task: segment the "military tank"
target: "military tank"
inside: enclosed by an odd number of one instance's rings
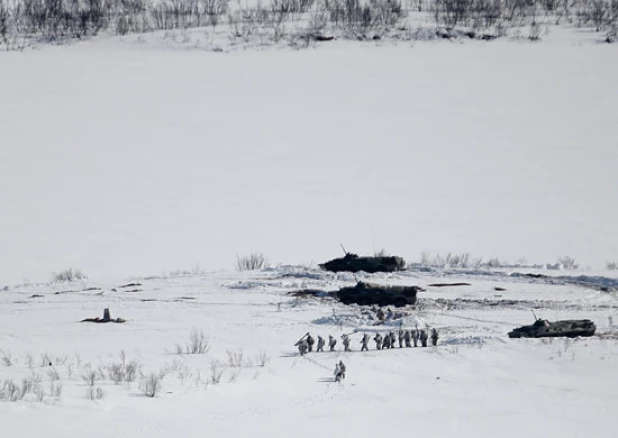
[[[514,329],[508,333],[509,338],[529,338],[552,337],[588,337],[593,336],[596,330],[596,326],[593,321],[588,319],[578,320],[560,320],[551,322],[545,319],[538,318],[533,324],[520,327]]]
[[[398,256],[359,256],[353,253],[346,253],[344,257],[336,258],[318,265],[323,269],[332,272],[356,272],[363,271],[368,273],[385,272],[392,272],[404,270],[406,265],[404,259]]]
[[[359,282],[354,286],[341,288],[336,292],[333,293],[334,298],[345,304],[372,305],[385,306],[392,305],[396,307],[403,307],[406,305],[412,305],[416,303],[417,292],[425,290],[417,286],[387,286],[363,282]]]

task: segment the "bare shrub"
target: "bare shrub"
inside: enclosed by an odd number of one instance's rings
[[[142,379],[140,383],[140,389],[145,396],[152,398],[159,394],[162,388],[162,380],[159,375],[160,374],[152,373],[151,374]]]
[[[4,350],[0,350],[0,355],[2,363],[5,366],[10,367],[13,365],[13,361],[12,356],[10,352],[5,352]]]
[[[96,387],[92,386],[88,388],[86,392],[86,396],[91,400],[100,400],[104,398],[105,397],[105,393],[103,389],[100,387]]]
[[[100,380],[100,376],[99,372],[88,367],[87,370],[82,373],[82,379],[88,386],[93,387],[94,387],[96,383]]]
[[[59,380],[60,380],[60,375],[58,371],[53,367],[47,370],[47,374],[50,380],[50,381],[55,382]]]
[[[236,351],[227,350],[228,359],[228,362],[229,366],[234,368],[238,368],[242,367],[243,363],[243,359],[244,355],[242,349]]]
[[[225,369],[221,363],[217,360],[213,360],[210,365],[211,383],[214,385],[220,383],[222,377],[225,371]]]
[[[60,400],[62,394],[63,386],[61,383],[57,382],[51,382],[50,385],[50,396],[57,400]]]
[[[35,393],[36,390],[41,384],[42,379],[40,374],[32,372],[31,376],[23,379],[22,382],[22,389],[21,387],[22,398],[26,394],[31,393]]]
[[[579,265],[573,257],[569,256],[563,256],[558,258],[557,263],[561,265],[564,269],[569,270],[574,270],[579,268]]]
[[[54,283],[66,283],[79,281],[83,281],[87,280],[87,276],[84,275],[81,270],[77,269],[69,268],[53,274],[52,281]]]
[[[265,367],[270,361],[271,359],[267,354],[266,352],[262,350],[258,355],[257,354],[256,361],[257,365],[261,367]]]
[[[208,17],[208,24],[214,27],[219,23],[221,17],[227,12],[229,0],[199,0],[202,6],[202,10],[204,14]]]
[[[231,383],[236,381],[240,375],[241,371],[241,368],[235,368],[231,373],[228,378],[228,383]]]
[[[195,387],[199,390],[207,390],[209,383],[208,379],[206,378],[207,379],[202,378],[201,371],[197,369],[196,373],[195,382]]]
[[[606,261],[606,269],[609,270],[617,270],[618,268],[618,262],[612,262],[608,261],[607,263]]]
[[[42,386],[40,385],[38,385],[38,386],[34,388],[34,393],[36,397],[37,402],[43,402],[45,398],[46,394],[46,393]]]
[[[125,352],[121,350],[120,356],[121,362],[109,365],[107,369],[107,373],[109,377],[115,384],[119,384],[123,382],[134,382],[142,366],[136,361],[127,361]]]
[[[40,357],[40,365],[41,367],[45,367],[53,365],[53,363],[50,356],[46,353],[42,353]]]
[[[238,271],[242,271],[259,270],[264,268],[267,264],[267,259],[264,254],[260,253],[253,253],[249,255],[241,257],[237,255],[236,268]]]
[[[5,380],[0,390],[0,399],[5,400],[11,402],[15,402],[23,398],[23,393],[17,385],[11,380]]]
[[[175,344],[175,353],[180,355],[181,354],[205,354],[209,351],[210,347],[210,341],[205,335],[203,331],[193,328],[190,333],[189,341],[185,344]]]

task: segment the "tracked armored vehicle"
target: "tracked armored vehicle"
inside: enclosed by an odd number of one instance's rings
[[[520,327],[513,330],[508,333],[509,338],[529,338],[552,337],[588,337],[593,336],[596,330],[596,326],[593,321],[587,319],[579,320],[560,320],[552,322],[544,319],[537,319],[533,324]]]
[[[416,303],[417,292],[424,290],[417,286],[386,286],[363,282],[358,282],[355,286],[342,288],[332,294],[339,301],[345,304],[372,305],[385,306],[391,305],[397,307],[402,307],[406,305],[412,305]]]
[[[403,258],[396,256],[361,256],[351,253],[347,253],[344,257],[334,259],[319,265],[323,269],[333,272],[356,272],[363,271],[368,273],[385,272],[392,272],[404,270],[406,265]]]

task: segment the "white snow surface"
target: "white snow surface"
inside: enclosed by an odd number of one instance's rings
[[[617,46],[597,44],[589,32],[561,30],[539,43],[516,40],[380,44],[337,41],[298,51],[282,47],[214,53],[155,34],[115,38],[103,37],[77,44],[0,54],[0,435],[19,438],[110,437],[304,437],[327,436],[519,437],[606,438],[617,434],[618,288],[616,272],[585,268],[616,260],[618,211]],[[586,270],[558,272],[528,266],[497,269],[429,269],[390,274],[330,274],[310,267],[340,254],[339,243],[360,254],[382,249],[414,261],[422,251],[462,253],[535,263],[554,263],[559,256],[572,255]],[[297,298],[287,293],[300,289],[333,291],[358,279],[386,284],[423,286],[417,306],[406,309],[403,318],[377,325],[370,311],[323,298]],[[508,330],[533,321],[533,312],[546,319],[590,318],[598,325],[597,336],[577,339],[508,339]],[[441,334],[438,347],[359,351],[360,335],[397,329],[435,326]],[[137,380],[113,384],[109,367],[123,362],[138,361],[142,374],[161,374],[163,391],[154,398],[145,397]],[[299,356],[293,344],[305,333],[339,338],[337,351]],[[273,262],[263,271],[231,272],[237,255],[262,252]],[[176,344],[187,344],[192,330],[204,333],[211,345],[206,355],[176,354]],[[49,284],[51,274],[70,267],[81,269],[89,278],[81,282]],[[102,399],[90,400],[83,376],[89,369],[102,373],[94,386],[104,392]],[[10,382],[38,387],[16,402],[5,401]],[[80,320],[100,316],[105,307],[124,324],[91,324]],[[332,370],[340,359],[348,366],[346,379],[336,384]],[[342,333],[352,333],[353,352],[341,352]],[[212,382],[213,368],[224,372],[218,385]],[[430,284],[458,282],[470,286],[437,287]],[[230,366],[242,354],[241,367]]]
[[[225,273],[134,279],[129,287],[113,283],[80,283],[14,286],[0,294],[0,383],[38,377],[46,394],[39,403],[32,394],[17,402],[0,401],[0,428],[6,436],[33,437],[171,437],[228,436],[311,437],[320,434],[362,437],[410,434],[435,437],[519,437],[523,436],[610,437],[618,425],[614,412],[618,399],[616,321],[616,294],[554,281],[541,282],[525,277],[411,273],[360,275],[361,279],[387,284],[417,284],[427,290],[419,293],[418,306],[401,320],[402,327],[437,327],[441,336],[437,347],[396,349],[359,351],[360,334],[398,330],[399,320],[380,325],[363,317],[360,307],[345,306],[328,299],[297,299],[287,293],[302,288],[329,290],[352,283],[333,274],[310,271],[300,279],[301,267],[292,276],[289,269],[273,269],[248,273]],[[508,339],[506,333],[516,326],[533,322],[531,309],[543,318],[592,318],[597,324],[599,337],[572,339]],[[106,375],[110,365],[121,363],[120,350],[126,353],[126,361],[138,360],[145,374],[167,369],[161,393],[153,399],[143,396],[138,382],[115,384]],[[306,332],[327,337],[330,333],[339,339],[337,351],[299,356],[293,345]],[[191,329],[202,330],[211,343],[206,355],[175,355],[175,345],[187,343]],[[88,388],[82,377],[89,365],[104,372],[105,378],[95,383],[106,395],[95,402],[86,396]],[[125,324],[80,324],[81,319],[97,316],[109,305],[113,317],[126,318]],[[214,360],[226,368],[219,384],[207,384]],[[333,381],[334,364],[341,359],[347,366],[347,378],[340,384]],[[57,373],[64,390],[58,400],[48,394],[53,372]],[[341,351],[341,334],[353,332],[351,353]],[[241,368],[229,366],[228,352],[244,354]],[[428,286],[436,282],[468,282],[471,286],[441,287]],[[491,305],[490,300],[511,300],[511,304]],[[262,354],[270,360],[262,367],[258,358]],[[242,282],[253,286],[245,288],[229,287]]]
[[[616,257],[618,212],[618,114],[616,110],[618,61],[615,45],[599,44],[586,32],[557,30],[539,44],[516,40],[379,44],[337,41],[298,51],[287,48],[212,53],[183,46],[163,46],[161,35],[103,38],[72,45],[0,54],[1,137],[0,156],[0,279],[3,284],[49,280],[52,273],[72,266],[94,279],[124,278],[198,266],[205,271],[233,268],[236,256],[261,251],[274,263],[310,264],[341,255],[339,244],[358,254],[383,249],[415,261],[422,251],[466,253],[548,264],[565,255],[574,256],[581,265],[599,268]]]

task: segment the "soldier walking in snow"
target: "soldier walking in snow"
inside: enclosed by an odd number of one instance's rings
[[[427,347],[427,343],[428,337],[426,330],[422,329],[420,333],[420,339],[422,347]]]
[[[385,336],[384,334],[382,345],[382,349],[386,349],[390,348],[390,334],[386,334]]]
[[[316,352],[323,352],[323,348],[325,344],[325,340],[320,336],[318,334],[318,338]]]
[[[393,331],[390,331],[389,336],[390,337],[389,348],[395,348],[396,344],[396,337]]]
[[[398,340],[399,348],[403,348],[403,343],[404,337],[403,330],[400,329],[398,333]]]
[[[340,362],[336,364],[334,375],[335,375],[335,382],[339,382],[343,379],[345,379],[346,366],[345,365],[341,360]]]
[[[315,341],[313,337],[311,336],[309,332],[307,333],[307,337],[308,351],[311,352],[312,352]]]
[[[308,344],[305,338],[301,338],[295,345],[296,346],[298,346],[299,352],[301,356],[305,355],[307,352],[308,348]]]
[[[383,341],[382,337],[380,333],[377,333],[375,337],[373,338],[376,344],[376,349],[380,350],[382,347],[382,341]]]
[[[337,340],[331,335],[329,335],[329,347],[331,352],[334,351],[335,351],[335,346],[337,342]]]
[[[370,337],[366,332],[363,336],[363,337],[361,340],[362,348],[361,346],[361,351],[368,351],[368,345],[367,345],[370,339]]]
[[[432,346],[437,346],[438,338],[439,337],[438,334],[437,330],[434,328],[432,328],[431,335]]]
[[[347,334],[343,334],[342,336],[344,348],[344,351],[349,352],[347,351],[351,351],[349,347],[350,345],[350,340],[348,335]]]
[[[411,347],[411,335],[409,330],[405,330],[404,333],[404,339],[405,345],[407,348]]]
[[[418,346],[418,342],[419,336],[418,329],[416,329],[412,331],[412,336],[414,347],[416,347]]]

